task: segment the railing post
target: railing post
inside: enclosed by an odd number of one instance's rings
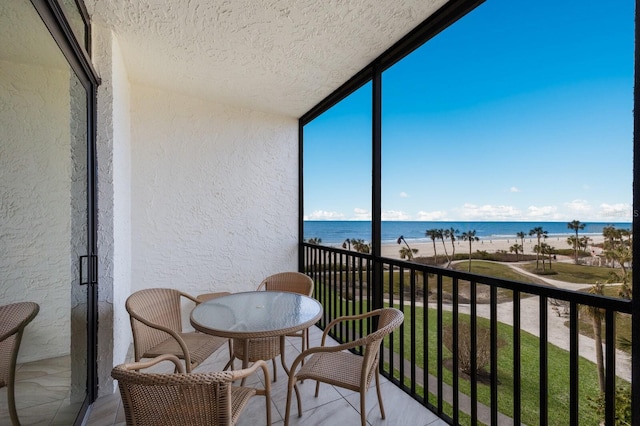
[[[609,308],[605,313],[606,340],[605,349],[606,347],[605,386],[605,425],[611,425],[615,424],[615,418],[616,412],[615,408],[616,400],[616,341],[615,312]]]

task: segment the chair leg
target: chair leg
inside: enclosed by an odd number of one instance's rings
[[[276,382],[277,378],[277,370],[276,359],[274,358],[272,358],[273,372],[273,382]]]
[[[223,371],[226,371],[230,366],[233,370],[233,364],[235,360],[235,358],[232,354],[230,358],[230,359],[225,366],[224,365]]]
[[[366,412],[365,403],[366,397],[365,399],[366,393],[366,389],[361,388],[360,395],[360,402],[361,422],[361,426],[366,426]]]
[[[8,401],[8,405],[11,421],[13,426],[19,426],[20,424],[17,413],[15,402],[15,379],[13,378],[9,380],[7,392]]]
[[[284,426],[288,426],[289,422],[291,407],[291,402],[292,392],[295,390],[297,398],[298,412],[298,417],[302,417],[301,397],[296,383],[296,379],[294,376],[290,376],[288,380],[288,384],[286,404],[286,408],[284,422]]]
[[[381,410],[381,415],[382,419],[385,419],[385,414],[381,392],[380,386],[379,371],[377,367],[376,368],[375,378],[376,382],[376,388],[378,397],[380,412]]]

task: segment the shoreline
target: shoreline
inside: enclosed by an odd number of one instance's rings
[[[520,239],[512,238],[482,238],[478,241],[473,241],[471,249],[473,254],[479,250],[494,253],[500,251],[504,251],[508,253],[511,246],[515,244],[521,244]],[[434,255],[433,242],[413,242],[409,239],[408,244],[411,249],[418,249],[418,253],[413,256],[417,257],[429,257]],[[403,247],[407,248],[404,242],[398,244],[394,242],[389,242],[381,244],[381,256],[400,259],[399,250]],[[549,237],[541,240],[557,250],[570,249],[574,248],[567,243],[567,238],[576,234],[565,234],[567,235]],[[603,243],[605,237],[600,235],[598,236],[590,236],[590,243],[586,251],[592,251],[596,256],[601,254],[602,249],[593,245]],[[524,254],[535,254],[533,248],[537,243],[537,238],[534,236],[524,238]],[[469,253],[469,242],[458,239],[455,242],[455,253]],[[436,239],[435,246],[438,255],[444,255],[445,253],[442,241]],[[452,246],[450,241],[445,240],[446,249],[450,256],[452,253]]]

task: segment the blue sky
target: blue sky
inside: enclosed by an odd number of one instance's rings
[[[632,213],[633,0],[617,0],[613,2],[566,0],[528,2],[508,0],[487,0],[484,4],[383,73],[383,187],[382,200],[383,220],[591,221],[630,222]],[[369,220],[371,209],[371,87],[369,83],[304,128],[305,220]]]

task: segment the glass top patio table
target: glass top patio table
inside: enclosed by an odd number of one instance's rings
[[[247,339],[256,338],[282,336],[307,328],[314,324],[321,318],[323,311],[322,305],[316,299],[295,293],[274,291],[253,291],[247,292],[235,293],[210,300],[195,307],[191,314],[191,324],[196,330],[210,334],[223,337]]]

